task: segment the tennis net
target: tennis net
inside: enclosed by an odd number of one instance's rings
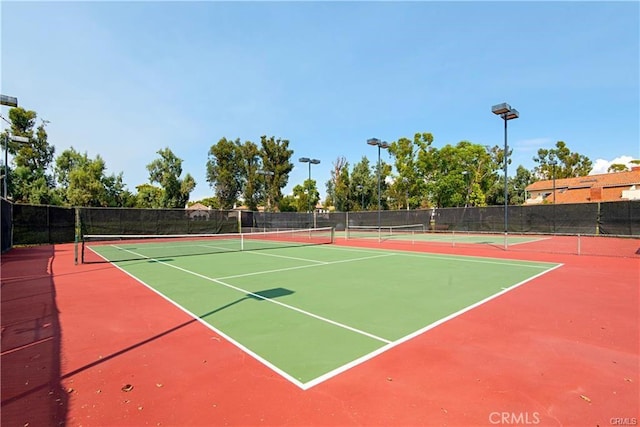
[[[379,226],[349,226],[346,231],[346,239],[369,238],[376,238],[380,237],[385,238],[390,238],[394,236],[399,236],[418,233],[424,233],[426,229],[425,224],[413,224],[409,225]]]
[[[164,260],[170,257],[178,257],[233,252],[272,249],[301,246],[329,244],[334,242],[334,230],[331,226],[326,228],[304,229],[246,233],[212,234],[152,235],[84,235],[81,241],[81,263],[112,262],[149,259]]]

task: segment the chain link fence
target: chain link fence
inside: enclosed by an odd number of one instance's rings
[[[386,226],[423,225],[425,230],[443,232],[476,232],[503,233],[505,229],[504,206],[383,211],[325,212],[302,213],[298,212],[255,212],[224,210],[101,208],[69,208],[54,206],[39,206],[11,203],[2,199],[2,252],[16,245],[46,244],[74,242],[77,226],[81,234],[148,234],[155,235],[174,234],[231,233],[241,231],[332,227],[339,231],[358,226],[382,227]],[[524,233],[590,235],[640,236],[640,201],[622,201],[618,202],[522,206],[509,206],[507,212],[507,229],[509,233]]]

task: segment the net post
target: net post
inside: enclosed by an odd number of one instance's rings
[[[244,234],[242,233],[240,233],[240,251],[244,251]]]
[[[345,217],[345,241],[346,239],[346,231],[348,227],[349,221],[349,211],[347,211]]]
[[[331,230],[330,235],[331,233],[330,239],[330,243],[332,244],[334,243],[335,233],[335,227],[331,227]]]
[[[580,255],[581,255],[581,238],[579,233],[577,236],[577,254]]]

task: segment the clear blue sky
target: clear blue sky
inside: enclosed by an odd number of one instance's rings
[[[532,169],[537,148],[550,148],[559,140],[603,166],[617,158],[640,158],[640,47],[640,2],[104,2],[1,2],[1,93],[18,97],[19,104],[51,122],[46,129],[57,154],[70,147],[105,158],[109,173],[123,172],[129,190],[149,181],[146,165],[157,157],[156,151],[167,146],[183,161],[183,173],[190,172],[198,183],[191,200],[214,195],[205,177],[208,148],[222,137],[258,142],[261,134],[290,140],[296,165],[285,193],[308,177],[308,166],[297,162],[298,157],[315,157],[323,162],[311,169],[323,196],[333,162],[343,155],[352,166],[366,156],[375,162],[378,151],[365,143],[371,136],[390,141],[419,132],[433,132],[436,148],[466,140],[483,145],[503,144],[503,122],[489,111],[492,105],[506,101],[519,110],[522,117],[509,123],[509,141],[513,151],[512,172],[518,164]]]

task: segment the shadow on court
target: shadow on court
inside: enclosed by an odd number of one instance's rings
[[[53,245],[41,247],[14,249],[2,255],[1,327],[2,331],[1,350],[1,399],[2,425],[31,426],[62,425],[66,423],[69,395],[61,386],[61,329],[56,301],[56,291],[53,279],[53,261],[55,254]]]
[[[157,340],[198,321],[213,315],[221,311],[247,300],[253,300],[262,301],[290,295],[295,292],[284,288],[274,288],[251,293],[245,294],[245,296],[213,310],[199,315],[198,317],[185,322],[158,334],[104,357],[96,361],[81,367],[73,371],[67,373],[60,379],[66,379],[124,354],[130,351]]]

